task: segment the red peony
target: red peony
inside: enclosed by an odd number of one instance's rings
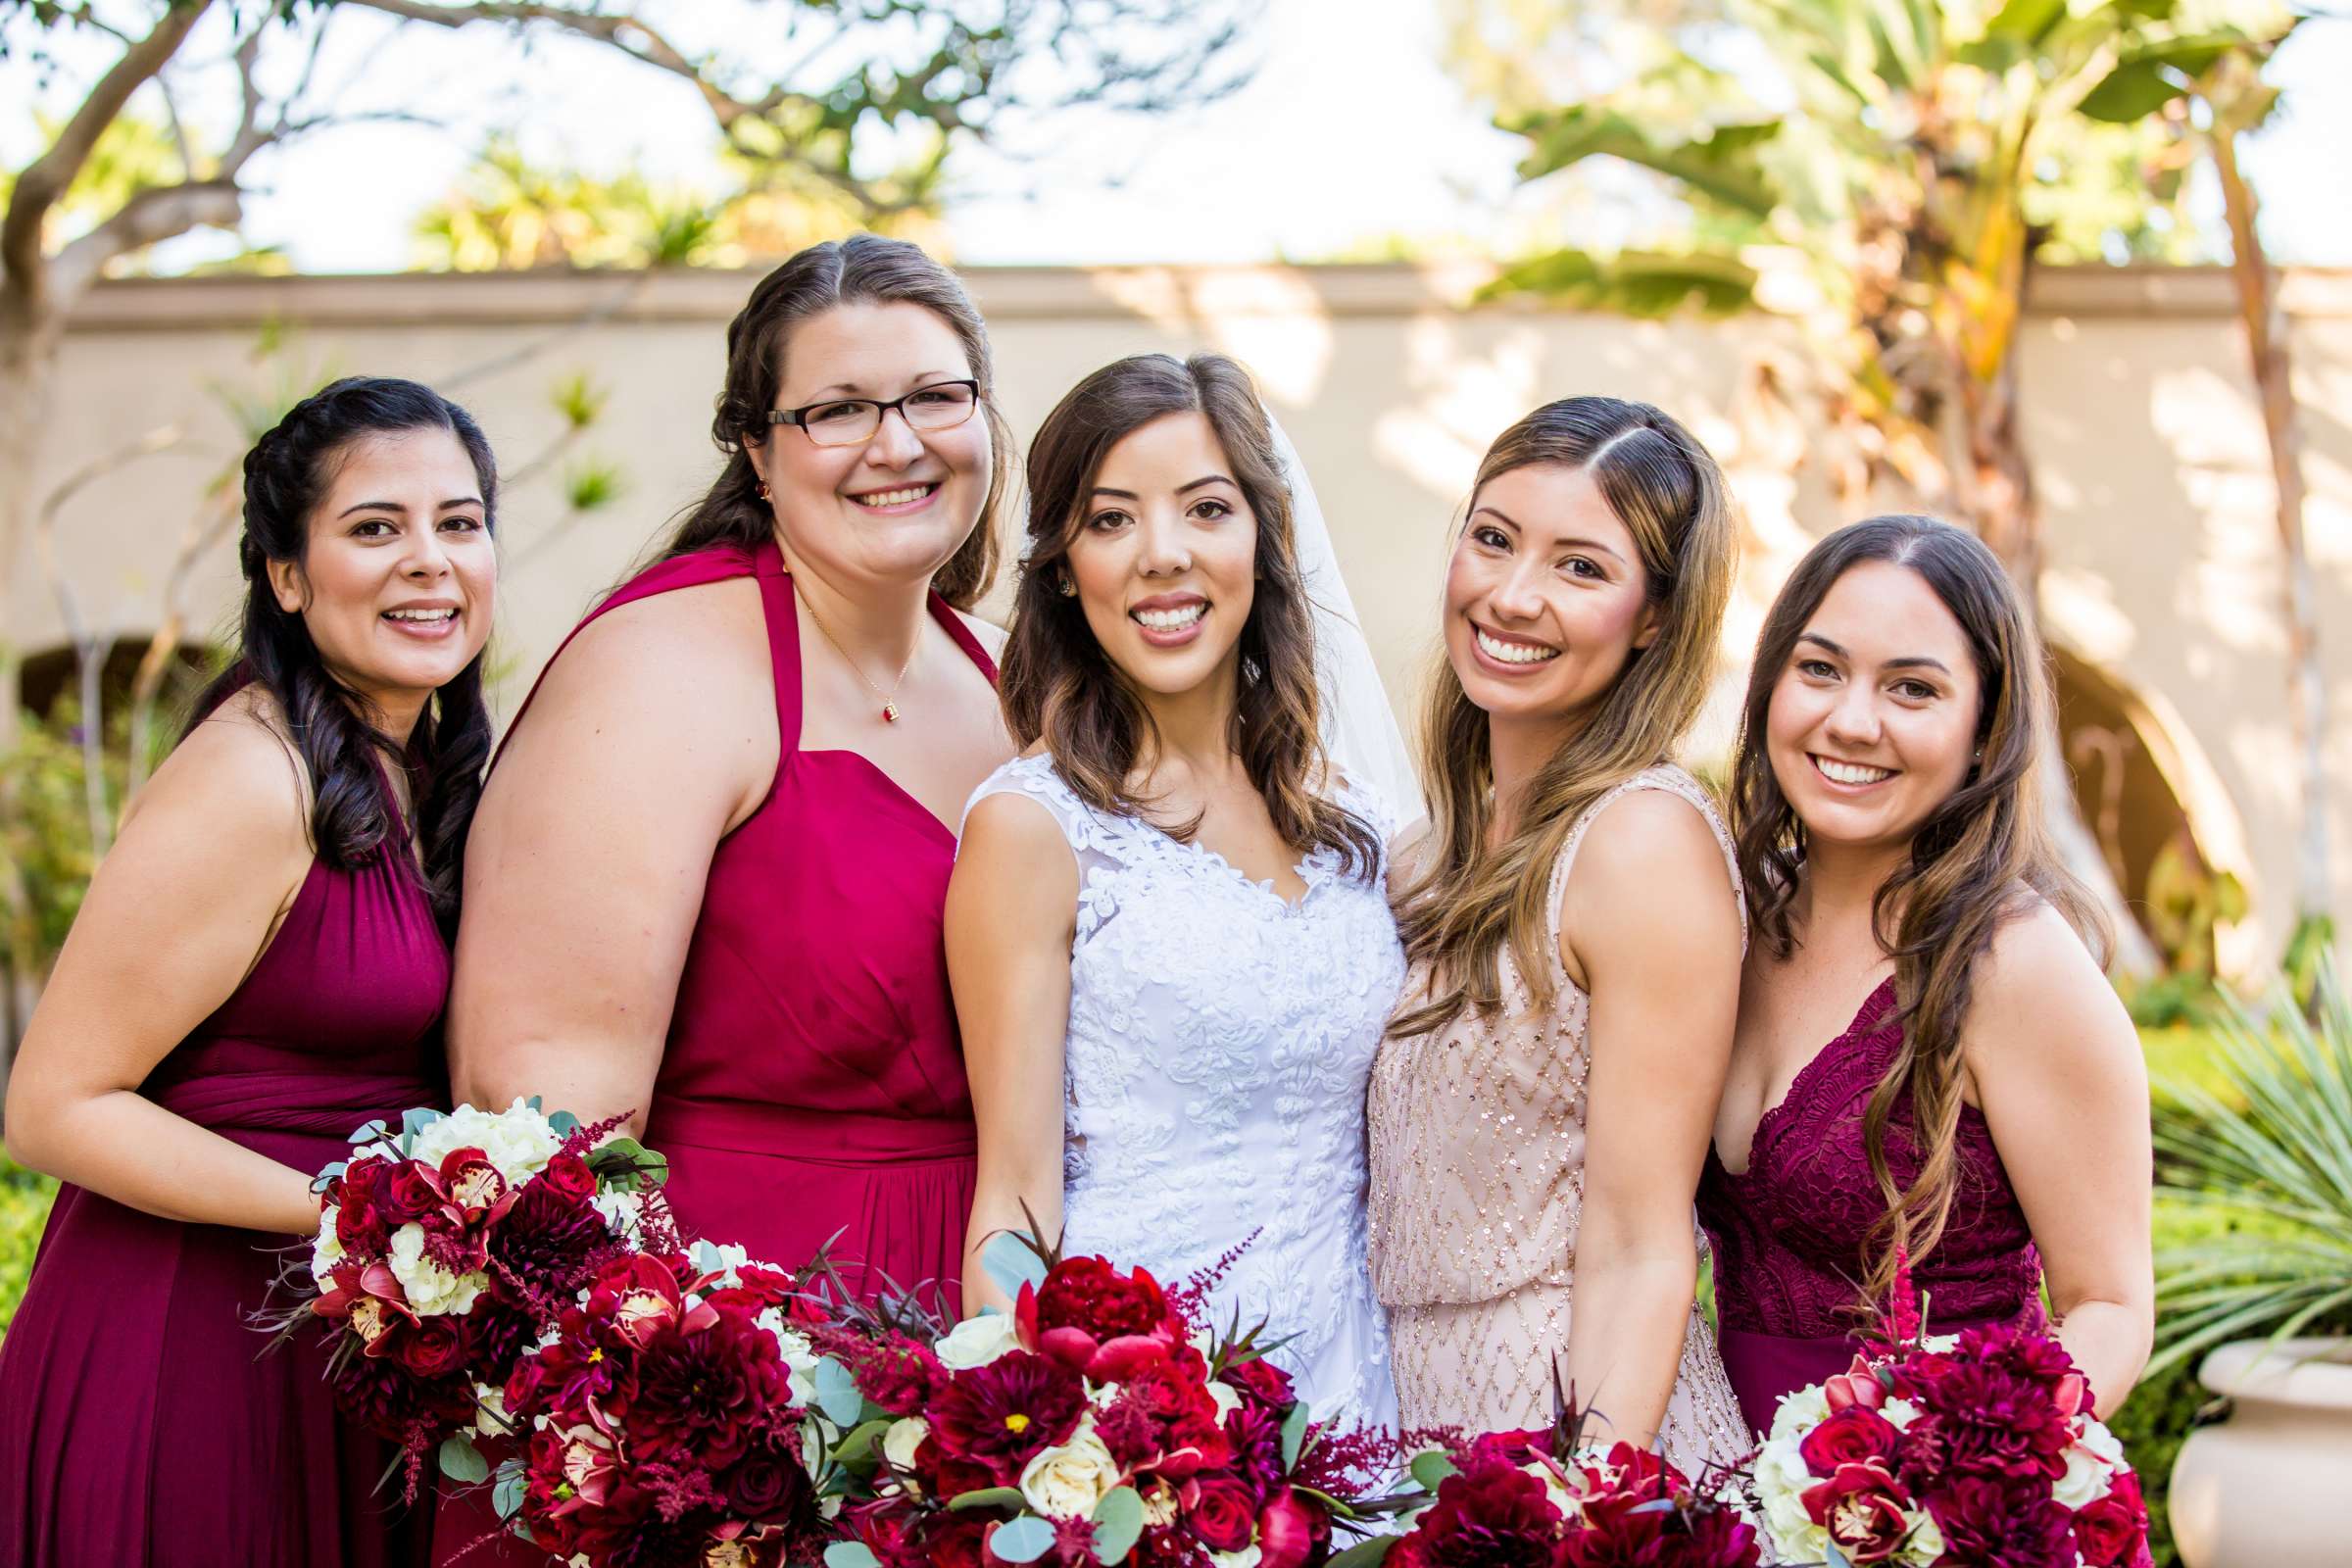
[[[1879,1464],[1852,1462],[1839,1464],[1828,1479],[1800,1494],[1810,1519],[1827,1530],[1830,1538],[1852,1563],[1870,1563],[1887,1560],[1899,1550],[1911,1528],[1904,1511],[1912,1499],[1899,1481]]]
[[[1183,1517],[1191,1530],[1211,1551],[1237,1552],[1250,1544],[1255,1532],[1259,1508],[1255,1500],[1240,1485],[1226,1478],[1200,1482],[1198,1495]]]
[[[1831,1477],[1841,1465],[1877,1462],[1884,1467],[1892,1465],[1902,1434],[1873,1408],[1856,1402],[1836,1411],[1802,1439],[1799,1453],[1814,1476]]]
[[[1037,1324],[1040,1333],[1058,1328],[1079,1328],[1100,1342],[1125,1336],[1149,1336],[1173,1329],[1166,1297],[1149,1271],[1138,1268],[1130,1274],[1122,1273],[1101,1256],[1066,1259],[1053,1267],[1036,1293]]]
[[[1258,1517],[1258,1544],[1262,1552],[1260,1568],[1302,1568],[1315,1554],[1319,1535],[1326,1545],[1329,1538],[1328,1518],[1323,1514],[1321,1504],[1285,1486],[1265,1503]]]
[[[931,1404],[932,1433],[947,1453],[987,1467],[997,1485],[1015,1485],[1021,1469],[1040,1450],[1066,1441],[1088,1407],[1082,1383],[1076,1372],[1046,1356],[1015,1349],[981,1367],[958,1372]]]
[[[2076,1547],[2089,1568],[2127,1568],[2137,1559],[2149,1527],[2149,1518],[2135,1474],[2123,1470],[2113,1476],[2109,1494],[2074,1512],[2073,1533]]]

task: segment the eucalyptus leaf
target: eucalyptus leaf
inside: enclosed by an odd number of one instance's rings
[[[969,1491],[958,1494],[948,1502],[947,1506],[951,1512],[960,1512],[978,1508],[1004,1506],[1018,1508],[1024,1506],[1026,1499],[1017,1489],[1008,1487],[996,1487]]]
[[[1054,1539],[1054,1527],[1048,1520],[1032,1515],[1025,1515],[997,1528],[989,1537],[988,1547],[991,1554],[1005,1563],[1022,1564],[1033,1562],[1052,1548]]]
[[[498,1517],[509,1521],[520,1510],[527,1493],[527,1476],[520,1465],[502,1465],[498,1481],[493,1491],[493,1504]]]
[[[1042,1286],[1046,1276],[1046,1265],[1024,1238],[1026,1234],[1007,1231],[993,1235],[983,1248],[981,1260],[987,1273],[1008,1298],[1017,1298],[1022,1285]]]
[[[1134,1547],[1143,1527],[1144,1511],[1140,1495],[1132,1486],[1122,1486],[1108,1493],[1098,1505],[1093,1515],[1094,1535],[1093,1551],[1098,1560],[1107,1566],[1122,1561]]]
[[[462,1484],[477,1484],[486,1480],[490,1473],[487,1461],[468,1438],[459,1434],[444,1441],[438,1449],[438,1465],[442,1474]]]
[[[579,1128],[581,1124],[577,1116],[566,1110],[558,1110],[548,1117],[550,1127],[558,1136],[566,1138]]]
[[[826,1547],[823,1553],[824,1568],[879,1568],[879,1561],[870,1548],[860,1542],[835,1542]]]
[[[1443,1481],[1458,1472],[1458,1468],[1447,1454],[1434,1449],[1416,1455],[1410,1463],[1409,1470],[1414,1480],[1432,1494],[1436,1493]]]
[[[846,1430],[857,1427],[865,1402],[853,1375],[839,1362],[829,1356],[816,1361],[813,1373],[817,1404],[827,1418]]]
[[[1293,1405],[1280,1430],[1282,1463],[1286,1472],[1296,1464],[1310,1424],[1310,1412],[1304,1399]]]

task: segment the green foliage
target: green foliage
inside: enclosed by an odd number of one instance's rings
[[[580,463],[567,469],[564,477],[564,488],[566,504],[576,513],[588,513],[610,506],[626,492],[625,470],[617,464],[594,459]]]
[[[2352,1010],[2329,966],[2323,969],[2312,1019],[2283,996],[2266,1019],[2233,1004],[2217,1021],[2211,1069],[2217,1081],[2162,1080],[2154,1111],[2161,1196],[2213,1221],[2201,1234],[2159,1250],[2160,1348],[2151,1365],[2156,1371],[2236,1338],[2352,1332]]]
[[[81,903],[98,857],[90,829],[84,754],[77,703],[66,697],[48,717],[24,712],[15,749],[0,757],[0,771],[10,782],[17,810],[0,823],[0,852],[13,859],[25,884],[35,951],[44,968],[61,947]],[[110,745],[101,753],[109,800],[119,800],[127,769],[123,765],[127,719],[110,726]]]
[[[2180,1568],[2166,1505],[2172,1469],[2180,1448],[2191,1430],[2219,1407],[2215,1397],[2195,1380],[2195,1362],[2180,1359],[2147,1373],[2108,1422],[2139,1477],[2151,1515],[2150,1546],[2157,1568]],[[2160,1248],[2192,1247],[2224,1224],[2202,1210],[2161,1200],[2156,1209],[2156,1237]]]
[[[568,428],[577,431],[595,423],[602,416],[610,400],[610,390],[594,383],[584,368],[559,379],[550,392],[551,405],[564,419]]]
[[[28,1170],[0,1154],[0,1336],[4,1334],[22,1297],[57,1187],[55,1180]]]

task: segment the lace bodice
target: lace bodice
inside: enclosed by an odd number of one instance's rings
[[[1274,1357],[1296,1375],[1318,1419],[1394,1426],[1385,1324],[1370,1290],[1366,1261],[1364,1106],[1367,1074],[1402,980],[1403,958],[1384,895],[1385,863],[1360,879],[1343,875],[1336,855],[1318,851],[1298,867],[1305,893],[1295,906],[1203,847],[1175,840],[1144,820],[1097,811],[1080,801],[1042,755],[1000,767],[972,798],[1015,791],[1049,809],[1070,845],[1080,872],[1065,1053],[1065,1249],[1147,1268],[1167,1283],[1212,1266],[1248,1243],[1213,1298],[1220,1313],[1267,1319],[1271,1335],[1292,1337]],[[1366,792],[1349,788],[1341,798],[1387,839],[1387,810]]]
[[[1806,1339],[1845,1335],[1859,1325],[1866,1244],[1885,1206],[1861,1135],[1864,1110],[1901,1042],[1891,978],[1873,992],[1847,1029],[1801,1069],[1782,1102],[1767,1109],[1753,1136],[1746,1171],[1734,1176],[1710,1149],[1698,1195],[1699,1213],[1714,1245],[1719,1321],[1727,1328]],[[1963,1104],[1957,1134],[1957,1189],[1949,1220],[1936,1248],[1914,1265],[1914,1284],[1927,1300],[1935,1329],[2036,1311],[2041,1268],[2029,1226],[1980,1109]],[[1910,1097],[1898,1099],[1888,1120],[1886,1154],[1892,1179],[1906,1187],[1920,1170]]]
[[[1729,891],[1740,898],[1731,842],[1709,796],[1685,769],[1665,764],[1645,770],[1595,800],[1571,829],[1554,862],[1546,896],[1553,1003],[1539,1010],[1507,949],[1500,958],[1505,1010],[1494,1019],[1462,1014],[1442,1031],[1391,1041],[1382,1052],[1370,1090],[1372,1261],[1378,1294],[1391,1306],[1491,1300],[1526,1284],[1570,1285],[1583,1199],[1590,997],[1571,980],[1558,953],[1560,901],[1579,847],[1606,806],[1634,790],[1663,790],[1687,800],[1705,816],[1723,848]]]

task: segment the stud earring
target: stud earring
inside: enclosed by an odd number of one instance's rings
[[[1065,573],[1059,576],[1057,583],[1057,590],[1060,596],[1067,598],[1075,598],[1078,591],[1073,578]]]

